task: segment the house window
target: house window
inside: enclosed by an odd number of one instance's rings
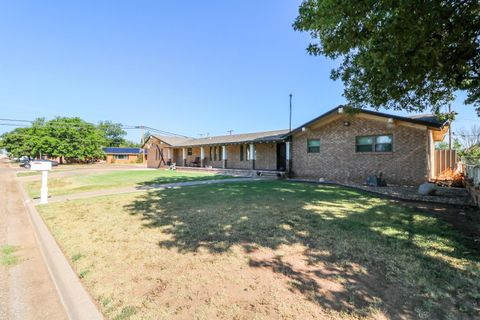
[[[392,135],[380,135],[376,136],[360,136],[356,137],[356,152],[389,152],[393,151],[393,139]]]
[[[209,150],[209,160],[212,161],[213,160],[212,155],[212,147],[210,147]]]
[[[244,146],[242,145],[240,145],[240,161],[243,161],[244,159]]]
[[[320,140],[318,139],[308,139],[307,142],[307,152],[310,153],[319,153],[320,151]]]
[[[218,147],[219,157],[219,161],[223,160],[222,159],[223,154],[223,150],[222,147]]]
[[[187,155],[191,156],[192,154],[193,156],[193,149],[191,148],[187,148]]]
[[[213,147],[214,161],[218,160],[217,159],[217,147]]]
[[[113,157],[114,159],[119,160],[128,160],[128,155],[126,154],[114,154]]]

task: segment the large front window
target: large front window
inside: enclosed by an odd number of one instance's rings
[[[113,157],[114,159],[119,160],[126,160],[128,159],[128,155],[126,154],[114,154]]]
[[[392,135],[379,135],[375,136],[356,136],[356,152],[389,152],[393,151],[393,139]]]

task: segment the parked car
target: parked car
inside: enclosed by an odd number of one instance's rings
[[[31,161],[37,161],[50,162],[52,165],[52,167],[60,165],[59,164],[59,162],[54,160],[37,159],[33,160],[21,161],[20,167],[27,168],[25,169],[30,169],[31,165]]]
[[[20,161],[20,167],[22,167],[26,169],[30,169],[31,165],[30,166],[30,161],[28,160],[24,161]]]

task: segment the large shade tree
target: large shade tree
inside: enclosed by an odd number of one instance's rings
[[[476,0],[379,1],[373,0],[364,1],[349,0],[306,0],[300,5],[298,17],[294,23],[294,30],[309,32],[314,41],[306,48],[311,55],[322,55],[340,61],[340,66],[332,71],[332,79],[342,79],[345,85],[344,95],[353,107],[371,106],[375,108],[383,107],[397,110],[422,111],[429,108],[436,112],[443,106],[453,100],[454,93],[459,90],[467,93],[466,103],[473,104],[480,115],[480,1]]]
[[[98,123],[98,127],[103,133],[105,141],[105,146],[114,147],[119,147],[123,145],[127,141],[123,138],[126,134],[126,131],[122,127],[121,123],[115,123],[111,121],[102,121]]]
[[[79,118],[58,117],[46,122],[42,119],[35,120],[31,127],[25,128],[17,128],[2,135],[1,146],[7,150],[10,154],[16,157],[25,156],[38,157],[47,155],[53,157],[58,157],[69,160],[83,160],[100,158],[104,156],[103,152],[101,148],[104,142],[104,137],[103,132],[94,125],[86,122]]]

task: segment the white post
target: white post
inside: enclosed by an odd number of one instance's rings
[[[285,170],[287,173],[291,172],[292,163],[291,156],[291,143],[290,141],[286,141],[286,157]]]
[[[226,169],[227,165],[227,146],[222,146],[222,165],[223,169]]]
[[[203,167],[204,167],[205,150],[205,149],[202,145],[200,148],[200,166]]]
[[[186,166],[186,161],[187,155],[186,148],[182,148],[182,152],[183,166]]]
[[[41,193],[40,204],[47,204],[48,202],[48,171],[46,170],[44,170],[40,172],[42,172],[42,176]]]
[[[249,146],[250,150],[250,154],[251,168],[253,171],[255,168],[255,157],[256,159],[255,152],[255,146],[254,144],[250,144]]]
[[[169,148],[167,148],[167,159],[170,160],[171,160],[171,149]]]
[[[228,156],[227,152],[227,148],[226,146],[222,146],[222,159],[227,160],[227,156]]]

